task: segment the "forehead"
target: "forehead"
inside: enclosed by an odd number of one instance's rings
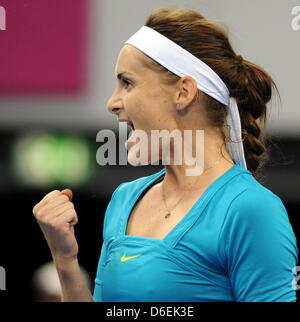
[[[146,68],[143,64],[143,59],[145,56],[141,51],[131,45],[127,44],[125,45],[124,45],[120,51],[116,64],[115,71],[116,76],[118,73],[127,72],[135,74],[140,74],[144,72]]]

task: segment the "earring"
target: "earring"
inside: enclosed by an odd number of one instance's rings
[[[180,105],[180,103],[176,103],[176,107],[177,109],[180,108],[181,103]]]

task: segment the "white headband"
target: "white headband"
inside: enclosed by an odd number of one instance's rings
[[[226,123],[230,129],[230,137],[231,141],[226,142],[227,148],[234,162],[247,169],[241,133],[241,125],[239,113],[235,98],[230,97],[228,88],[218,75],[206,64],[198,58],[168,38],[153,29],[143,25],[139,30],[124,43],[129,44],[140,50],[173,73],[181,77],[187,75],[192,77],[196,80],[198,88],[205,93],[228,107],[229,110],[227,114]]]

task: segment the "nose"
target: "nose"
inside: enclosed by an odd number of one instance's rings
[[[107,103],[107,109],[110,113],[118,115],[123,107],[122,102],[120,98],[116,96],[115,91],[109,99]]]

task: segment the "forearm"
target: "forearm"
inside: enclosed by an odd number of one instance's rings
[[[89,290],[81,273],[79,264],[77,258],[67,260],[63,260],[58,258],[53,257],[54,262],[57,270],[61,286],[62,292],[62,302],[93,302],[93,298]]]

